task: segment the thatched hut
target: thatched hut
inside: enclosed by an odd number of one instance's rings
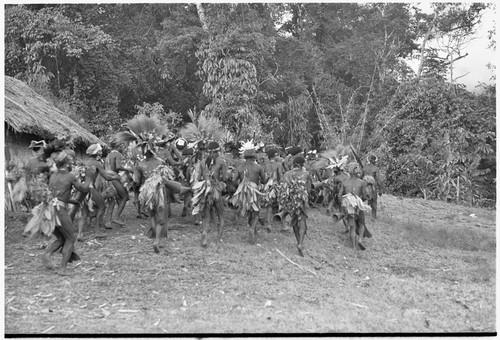
[[[67,116],[50,102],[42,96],[38,94],[25,83],[12,77],[5,76],[5,150],[5,160],[8,161],[12,157],[16,157],[20,159],[24,159],[31,156],[31,152],[27,148],[32,140],[39,140],[43,139],[48,142],[59,136],[72,136],[77,154],[82,155],[90,144],[99,143],[105,148],[108,146],[101,140]]]

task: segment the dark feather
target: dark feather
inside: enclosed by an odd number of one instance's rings
[[[115,141],[118,143],[128,142],[137,141],[138,137],[134,134],[129,132],[120,132],[115,135]]]

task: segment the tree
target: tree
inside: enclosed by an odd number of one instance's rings
[[[473,95],[462,90],[457,94],[449,88],[449,84],[440,80],[428,79],[419,83],[414,82],[406,85],[395,95],[391,104],[393,118],[385,129],[386,141],[384,148],[386,153],[387,175],[388,184],[396,193],[417,195],[420,191],[426,197],[473,204],[481,191],[481,186],[478,180],[490,170],[481,169],[481,164],[492,157],[495,137],[492,110],[491,106],[480,108],[476,99]]]
[[[250,138],[256,134],[263,136],[260,132],[259,115],[255,105],[259,87],[259,76],[267,74],[261,67],[266,56],[273,53],[274,41],[272,37],[267,37],[265,33],[268,29],[270,18],[264,4],[199,4],[198,11],[203,27],[207,27],[208,38],[204,40],[196,55],[199,60],[199,75],[204,80],[203,95],[211,101],[203,110],[207,115],[216,117],[227,124],[228,130],[233,133],[239,138],[245,135]]]

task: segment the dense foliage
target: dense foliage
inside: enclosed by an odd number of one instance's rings
[[[207,117],[217,117],[231,136],[238,140],[252,138],[282,146],[298,144],[305,148],[328,149],[340,145],[351,145],[361,154],[378,153],[388,186],[392,193],[491,206],[495,201],[494,179],[496,174],[495,143],[495,86],[486,86],[478,93],[471,93],[456,82],[460,76],[454,72],[454,61],[464,57],[459,51],[480,21],[485,4],[440,3],[433,5],[431,13],[425,13],[408,3],[197,3],[139,3],[135,4],[48,4],[6,5],[5,10],[5,73],[23,80],[51,99],[74,119],[95,134],[105,137],[137,113],[158,116],[173,132],[202,113]],[[418,69],[413,71],[406,62],[411,59],[418,61]],[[438,40],[447,48],[441,51],[432,43]],[[495,37],[490,35],[491,47],[495,48]]]

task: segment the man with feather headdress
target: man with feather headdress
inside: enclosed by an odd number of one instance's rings
[[[207,146],[208,155],[200,164],[200,180],[194,183],[192,187],[193,193],[192,203],[193,205],[193,214],[201,213],[202,221],[202,235],[201,246],[207,247],[207,235],[211,220],[218,219],[218,239],[221,240],[224,224],[223,214],[224,210],[224,203],[222,198],[222,194],[226,186],[227,174],[227,167],[225,161],[219,157],[220,146],[216,141],[210,141]]]
[[[61,249],[62,255],[61,265],[59,274],[64,275],[68,275],[66,269],[68,262],[78,261],[80,258],[74,251],[76,236],[72,224],[72,220],[68,212],[68,203],[75,203],[71,200],[72,188],[85,193],[90,190],[88,184],[82,184],[71,171],[72,157],[71,152],[62,151],[54,153],[53,159],[56,167],[55,172],[51,175],[48,186],[49,190],[44,201],[32,210],[33,216],[26,226],[25,233],[29,233],[33,236],[44,236],[48,237],[54,234],[57,239],[49,245],[42,256],[42,262],[46,268],[51,269],[54,267],[49,257],[58,250]]]
[[[267,178],[263,167],[256,162],[256,152],[254,142],[251,140],[242,145],[240,151],[245,159],[245,162],[241,164],[234,175],[233,182],[237,183],[238,187],[231,200],[232,204],[237,207],[241,216],[248,216],[248,223],[250,227],[250,242],[255,243],[257,228],[257,223],[259,222],[260,204],[260,200],[263,193],[258,189],[267,183]]]
[[[190,188],[181,186],[180,183],[173,181],[174,173],[172,169],[166,165],[164,161],[156,156],[159,145],[163,145],[165,141],[159,137],[164,135],[168,132],[161,124],[157,117],[154,116],[150,117],[142,114],[136,116],[126,124],[129,131],[117,133],[116,137],[117,141],[135,141],[145,159],[140,162],[137,167],[137,181],[140,185],[139,198],[139,204],[143,206],[148,212],[149,216],[149,227],[145,230],[145,235],[155,239],[153,246],[155,253],[160,253],[160,240],[165,239],[168,231],[167,226],[168,215],[167,196],[170,192],[183,194],[190,190]]]
[[[201,167],[206,155],[206,148],[210,141],[220,141],[223,136],[223,129],[218,119],[214,117],[208,117],[202,112],[197,116],[195,112],[189,109],[188,114],[192,121],[180,129],[180,135],[188,142],[187,149],[193,149],[193,154],[188,159],[189,184],[192,186],[197,182],[203,181],[201,174]],[[195,225],[202,225],[202,217],[199,210],[193,208],[192,213],[195,217]],[[188,192],[188,197],[185,197],[185,205],[190,195]],[[194,207],[194,194],[191,203]]]

